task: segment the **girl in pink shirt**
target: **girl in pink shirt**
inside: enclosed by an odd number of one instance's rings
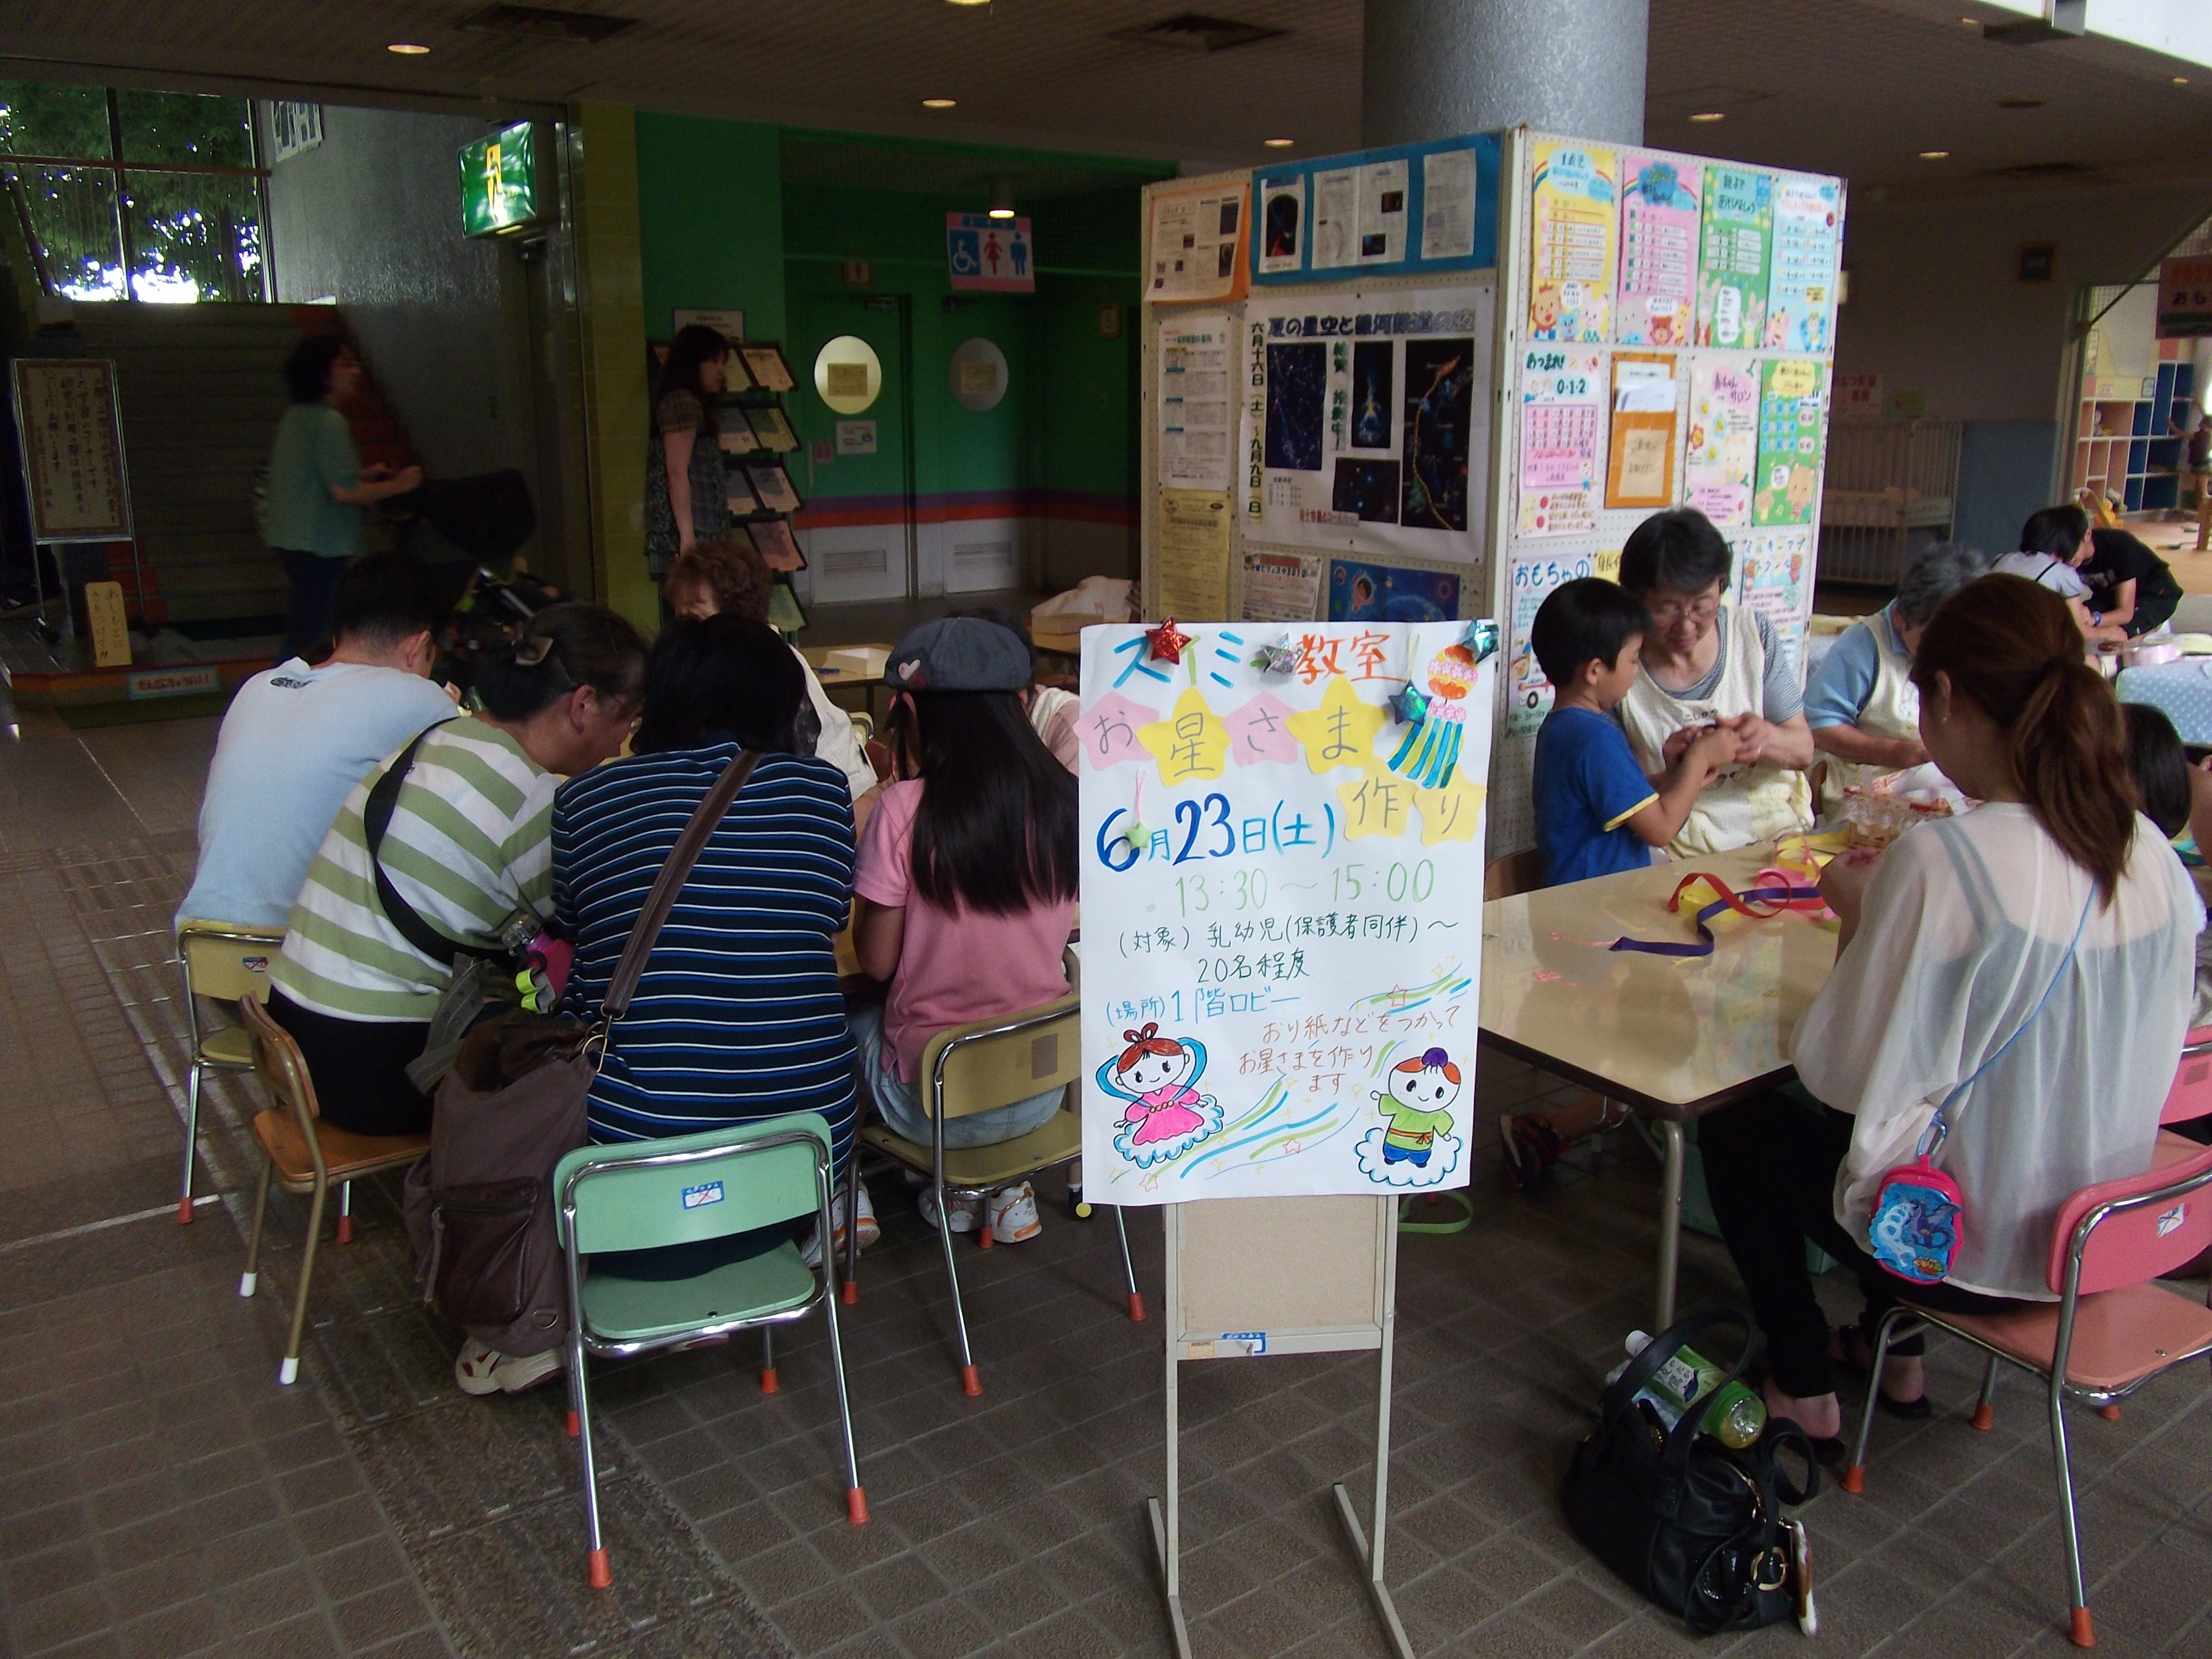
[[[1073,921],[1078,886],[1077,781],[1046,747],[1028,720],[1020,696],[1030,685],[1029,647],[1012,629],[978,617],[950,617],[912,629],[890,654],[884,677],[894,693],[887,722],[896,767],[860,842],[854,887],[861,901],[854,941],[863,970],[890,986],[885,1001],[852,1015],[861,1081],[882,1121],[903,1138],[928,1146],[935,1134],[921,1057],[931,1036],[947,1028],[1025,1011],[1067,994],[1062,957]],[[1057,1087],[1023,1102],[944,1122],[945,1146],[988,1146],[1028,1134],[1062,1104]],[[1030,1182],[990,1194],[988,1219],[994,1242],[1021,1242],[1040,1231]],[[955,1211],[953,1231],[969,1231],[975,1217]],[[924,1212],[936,1224],[931,1193],[925,1193]]]

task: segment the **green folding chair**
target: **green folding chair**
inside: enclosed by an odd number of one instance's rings
[[[819,1114],[795,1114],[756,1124],[633,1145],[586,1147],[564,1156],[554,1173],[556,1223],[564,1251],[572,1318],[568,1347],[571,1432],[580,1439],[587,1523],[589,1578],[594,1589],[611,1584],[611,1566],[603,1544],[589,1417],[586,1357],[624,1358],[743,1329],[763,1330],[763,1391],[776,1389],[769,1328],[801,1318],[819,1304],[827,1322],[848,1478],[848,1509],[853,1525],[866,1522],[827,1249],[817,1268],[806,1266],[795,1243],[685,1279],[646,1281],[584,1271],[591,1255],[702,1242],[814,1214],[822,1240],[831,1238],[832,1144],[830,1127]]]

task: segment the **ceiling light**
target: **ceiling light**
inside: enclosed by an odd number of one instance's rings
[[[991,0],[949,0],[949,3],[963,7],[988,4]]]
[[[1690,114],[1687,118],[1692,123],[1704,124],[1717,122],[1725,118],[1723,112],[1702,112]]]
[[[1287,137],[1274,137],[1263,140],[1263,146],[1273,149],[1285,149],[1292,146],[1295,141]]]
[[[921,100],[923,107],[934,110],[950,109],[957,106],[957,100],[948,98],[928,98]]]
[[[2185,86],[2191,83],[2187,76],[2176,76],[2172,77],[2172,83],[2179,86]]]
[[[386,50],[392,53],[405,56],[415,56],[426,55],[432,50],[426,45],[407,42],[394,42],[387,45]]]
[[[1919,158],[1924,160],[1936,160],[1947,159],[1951,153],[1946,149],[1930,149],[1919,152]]]
[[[1979,27],[1979,19],[1969,16],[1963,16],[1959,19],[1961,25],[1969,27]]]
[[[1016,216],[1012,179],[1004,175],[1000,175],[994,178],[988,216],[993,219],[1009,220]]]

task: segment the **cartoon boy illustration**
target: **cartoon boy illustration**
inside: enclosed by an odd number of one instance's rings
[[[1216,1098],[1191,1087],[1204,1073],[1205,1054],[1202,1044],[1160,1036],[1157,1023],[1148,1023],[1139,1030],[1124,1030],[1125,1049],[1099,1069],[1100,1084],[1127,1102],[1115,1139],[1117,1149],[1141,1167],[1175,1158],[1222,1127],[1222,1110]]]
[[[1455,1104],[1462,1090],[1462,1073],[1443,1048],[1431,1048],[1418,1057],[1399,1061],[1391,1070],[1388,1092],[1376,1091],[1377,1110],[1390,1121],[1382,1143],[1384,1164],[1410,1162],[1417,1167],[1426,1167],[1437,1139],[1449,1135],[1454,1121],[1449,1109]]]

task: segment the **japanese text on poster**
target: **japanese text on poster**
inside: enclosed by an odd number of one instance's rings
[[[1534,656],[1531,636],[1534,618],[1546,597],[1567,580],[1605,574],[1611,580],[1619,568],[1616,554],[1612,572],[1599,572],[1592,554],[1585,553],[1552,556],[1516,554],[1510,566],[1510,624],[1507,644],[1505,732],[1509,738],[1534,737],[1553,706],[1553,688]]]
[[[131,534],[131,507],[125,483],[122,445],[114,398],[113,363],[102,360],[17,359],[13,365],[20,438],[27,471],[33,537],[39,541],[120,539]]]
[[[1757,468],[1752,522],[1758,526],[1810,524],[1816,504],[1821,455],[1826,366],[1812,361],[1781,360],[1762,364]]]
[[[1701,228],[1695,332],[1698,345],[1754,349],[1763,337],[1772,219],[1772,179],[1762,173],[1714,162],[1707,166]]]
[[[1479,660],[1468,623],[1199,627],[1179,659],[1160,659],[1140,624],[1085,629],[1081,677],[1084,1135],[1086,1188],[1107,1203],[1143,1205],[1219,1197],[1399,1192],[1463,1187],[1468,1177],[1480,932],[1464,896],[1480,890],[1495,655]],[[1279,660],[1283,672],[1253,666],[1255,655]]]
[[[1690,424],[1685,467],[1685,503],[1702,512],[1717,526],[1741,526],[1749,522],[1753,473],[1757,456],[1759,392],[1757,365],[1749,363],[1736,365],[1707,359],[1695,362],[1692,373]]]
[[[1487,283],[1455,289],[1262,294],[1246,305],[1245,512],[1248,535],[1280,544],[1469,560],[1485,515],[1486,471],[1473,462],[1488,450],[1493,287]]]
[[[1164,489],[1158,495],[1158,586],[1159,613],[1185,621],[1225,619],[1232,515],[1227,492]]]
[[[1776,637],[1783,642],[1802,672],[1802,640],[1809,611],[1811,553],[1809,528],[1751,532],[1739,538],[1739,604],[1744,609],[1765,616]]]
[[[1834,284],[1841,242],[1841,185],[1836,179],[1784,178],[1775,180],[1771,266],[1765,337],[1765,345],[1796,353],[1823,353],[1832,349]]]
[[[1212,313],[1164,319],[1158,343],[1159,401],[1158,483],[1173,488],[1227,489],[1231,483],[1236,406],[1231,382],[1237,358],[1235,325],[1226,314]]]
[[[1322,561],[1321,556],[1249,550],[1243,555],[1242,616],[1245,621],[1308,622],[1316,619],[1318,611]]]
[[[1705,169],[1696,163],[1632,150],[1623,155],[1619,295],[1614,320],[1614,338],[1621,344],[1678,347],[1688,343],[1695,297],[1700,193]]]
[[[1524,348],[1521,379],[1522,404],[1518,486],[1518,529],[1522,537],[1551,537],[1594,532],[1601,480],[1605,400],[1601,350],[1592,348],[1540,345]]]
[[[1528,327],[1530,339],[1594,343],[1607,340],[1614,283],[1614,241],[1617,222],[1615,151],[1565,141],[1541,141],[1534,146],[1534,161]]]
[[[1240,297],[1247,288],[1248,277],[1243,253],[1247,232],[1249,187],[1242,182],[1197,190],[1162,191],[1151,198],[1148,300],[1157,302],[1211,301]]]

